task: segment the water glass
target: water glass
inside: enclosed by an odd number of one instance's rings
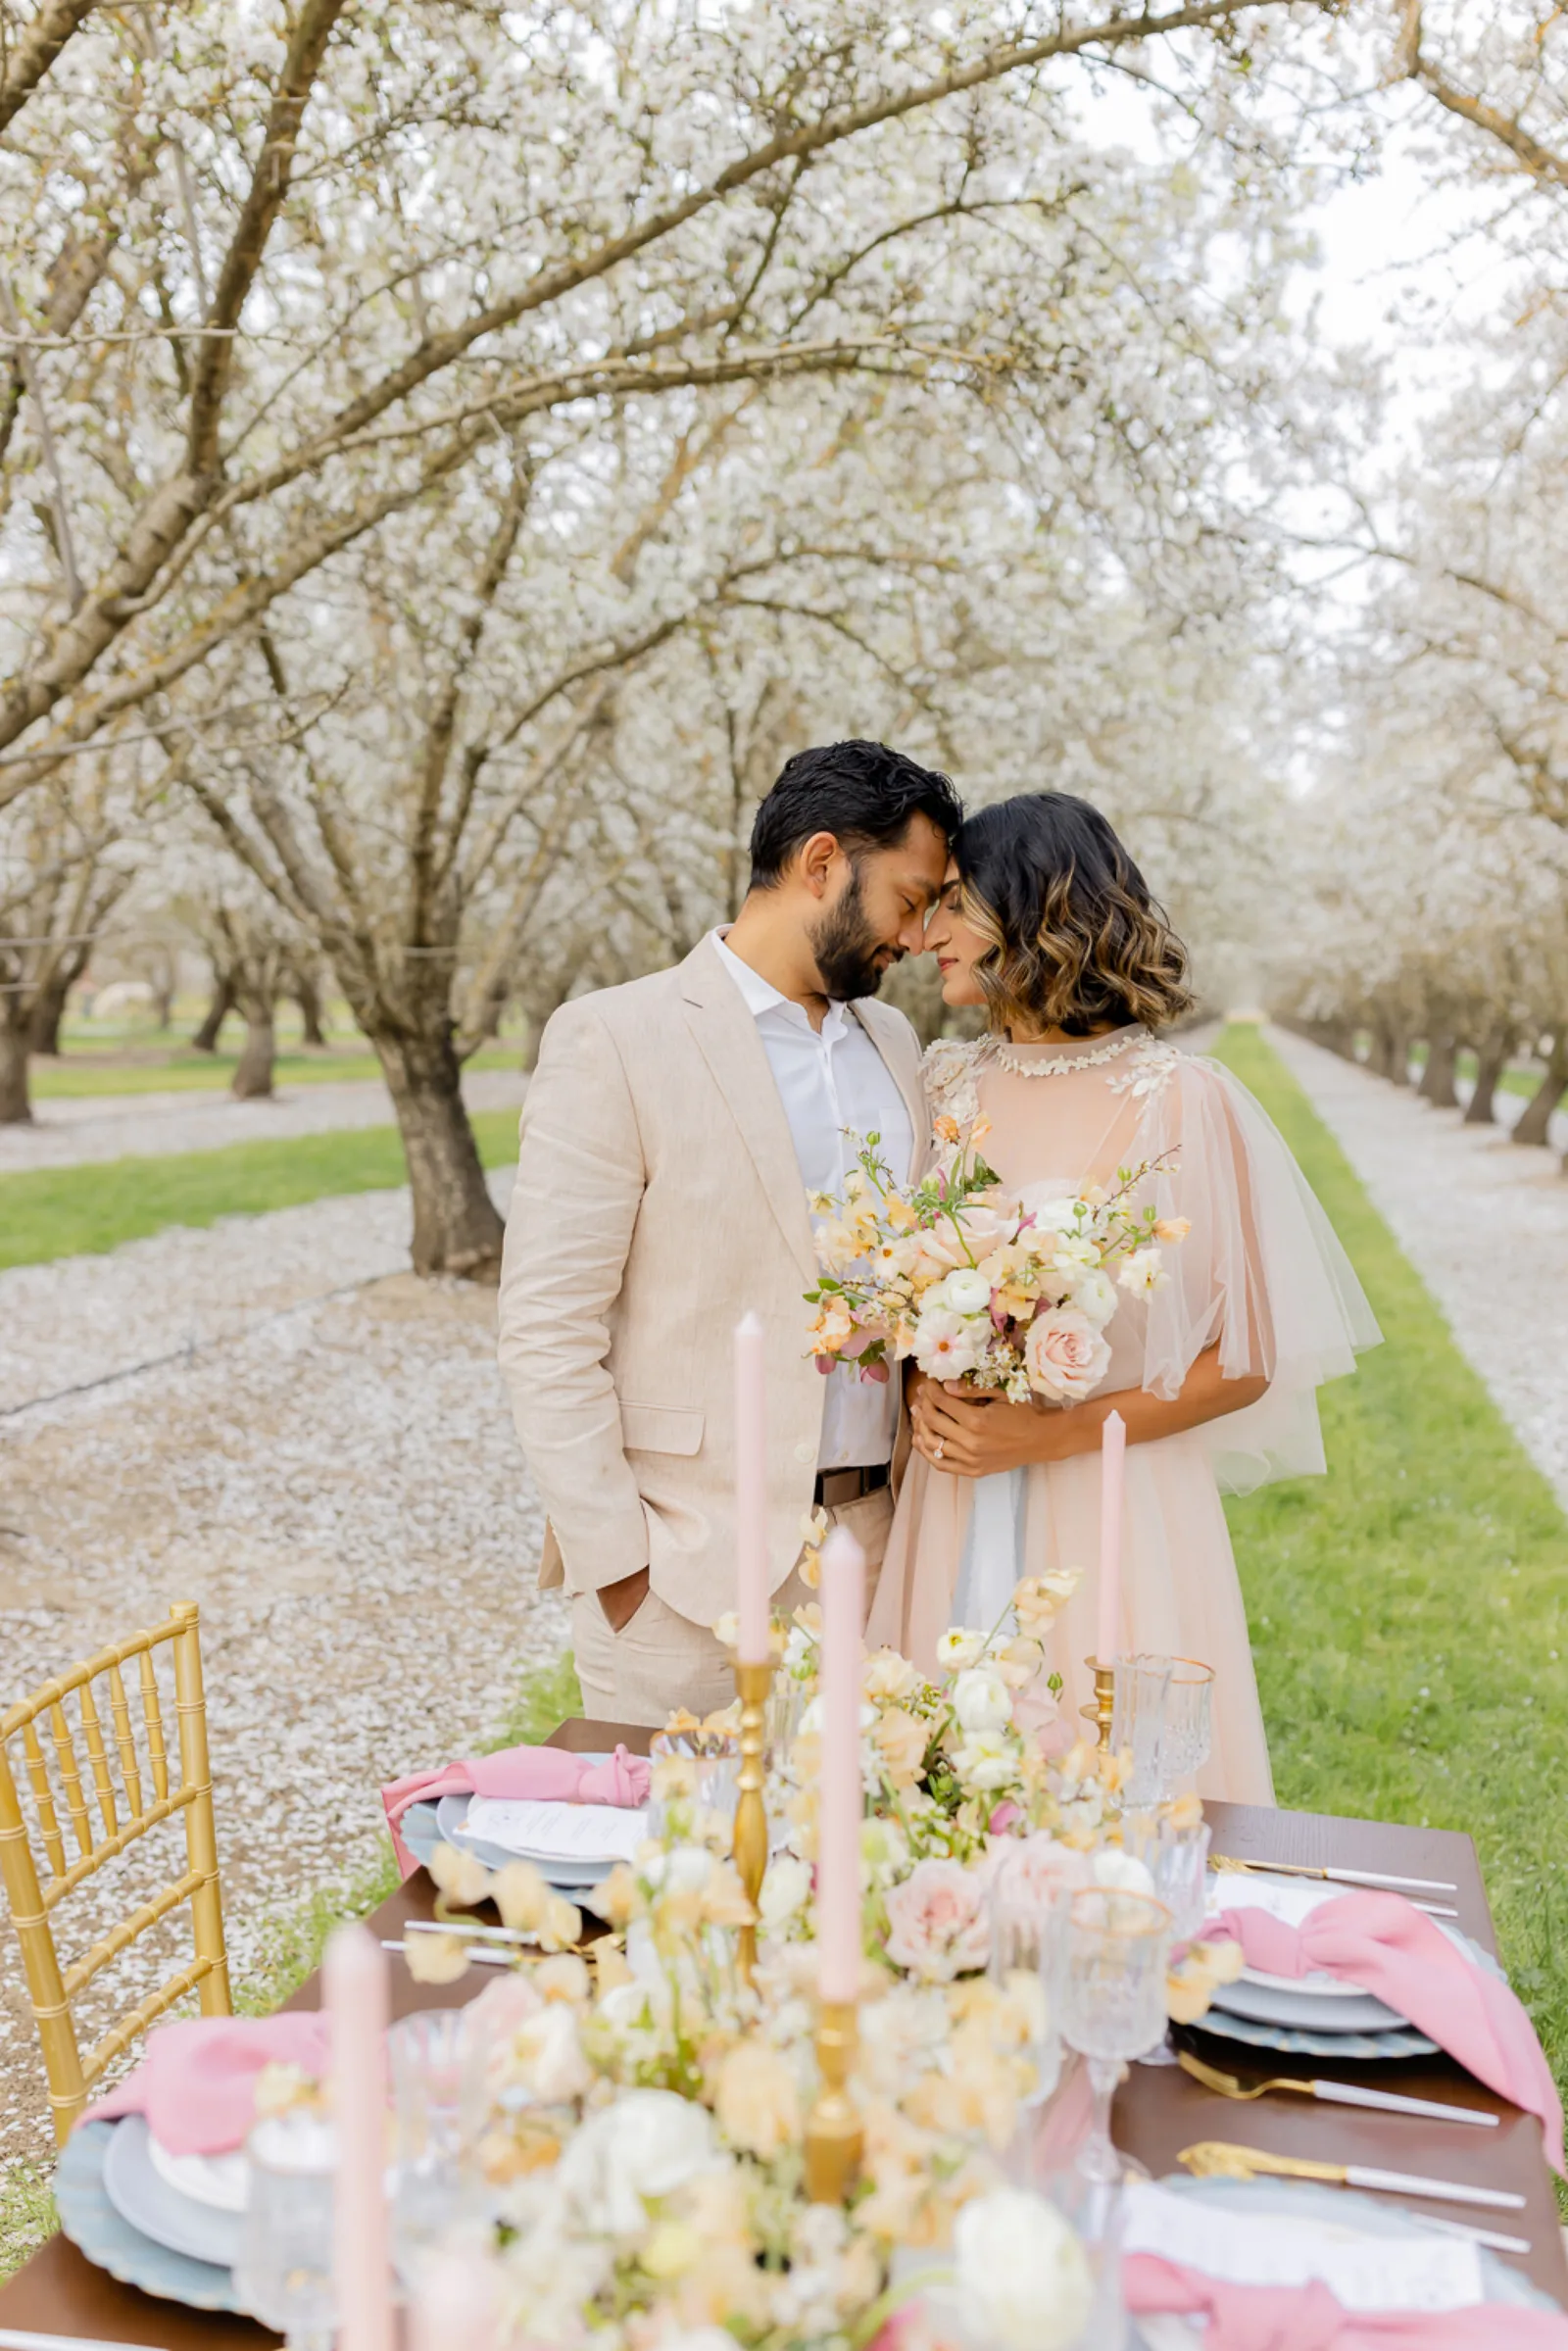
[[[1111,2101],[1123,2065],[1151,2047],[1164,2031],[1166,1971],[1171,1940],[1171,1915],[1162,1902],[1143,1894],[1098,1888],[1081,1891],[1072,1898],[1068,1930],[1062,2026],[1063,2038],[1086,2059],[1094,2100],[1091,2131],[1077,2161],[1085,2180],[1112,2186],[1129,2176],[1146,2177],[1142,2168],[1113,2148],[1109,2126]]]
[[[408,2288],[432,2249],[466,2217],[472,2200],[472,2185],[464,2166],[464,2082],[471,2036],[467,2009],[419,2011],[390,2028],[388,2038],[394,2117],[391,2209],[394,2262],[400,2281]]]
[[[1061,2018],[1072,1890],[1064,1886],[1041,1881],[1029,1868],[1026,1856],[1008,1856],[993,1881],[988,1903],[991,1935],[989,1971],[993,1981],[1004,1987],[1009,1976],[1021,1972],[1033,1978],[1039,1988],[1038,2022],[1028,2052],[1037,2074],[1037,2086],[1025,2103],[1036,2107],[1055,2092],[1061,2071]]]
[[[1161,1816],[1150,1859],[1157,1897],[1171,1913],[1173,1941],[1178,1944],[1188,1943],[1200,1935],[1207,1905],[1206,1872],[1211,1836],[1209,1825],[1200,1821],[1194,1826],[1179,1826],[1167,1816]]]
[[[259,2120],[247,2139],[250,2183],[239,2251],[233,2271],[236,2293],[246,2311],[284,2335],[287,2351],[330,2351],[337,2321],[333,2278],[333,2222],[336,2138],[331,2123],[311,2110],[296,2109]]]
[[[1170,1797],[1193,1783],[1211,1752],[1211,1706],[1214,1669],[1197,1660],[1173,1657],[1167,1698],[1163,1796]]]
[[[650,1757],[653,1764],[653,1789],[649,1810],[649,1835],[662,1841],[680,1841],[690,1837],[694,1813],[705,1811],[718,1814],[726,1823],[732,1823],[736,1807],[741,1757],[738,1738],[659,1733],[650,1740]],[[686,1767],[682,1776],[690,1779],[691,1792],[674,1795],[668,1791],[669,1775],[661,1767],[678,1763]]]
[[[1164,1788],[1168,1698],[1174,1660],[1165,1656],[1136,1654],[1116,1657],[1114,1668],[1114,1694],[1111,1739],[1113,1752],[1129,1756],[1129,1773],[1123,1789],[1124,1803],[1132,1808],[1153,1805],[1163,1799]]]

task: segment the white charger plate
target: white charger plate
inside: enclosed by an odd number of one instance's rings
[[[242,2213],[217,2210],[171,2185],[156,2170],[150,2151],[150,2135],[145,2118],[136,2114],[121,2120],[104,2153],[102,2180],[105,2194],[122,2220],[155,2243],[191,2260],[230,2270],[238,2253],[244,2222]]]
[[[212,2209],[228,2214],[242,2214],[249,2200],[250,2170],[243,2150],[218,2155],[173,2155],[148,2131],[147,2152],[153,2168],[169,2187]]]
[[[1433,2236],[1439,2233],[1424,2224],[1423,2218],[1382,2198],[1310,2182],[1261,2180],[1243,2181],[1176,2174],[1161,2179],[1160,2185],[1196,2202],[1234,2212],[1240,2220],[1252,2215],[1304,2218],[1365,2236]],[[1551,2311],[1559,2306],[1509,2261],[1485,2247],[1478,2248],[1483,2285],[1488,2303]],[[1147,2316],[1129,2322],[1132,2342],[1143,2351],[1197,2351],[1202,2340],[1201,2330],[1180,2316]]]
[[[449,1795],[441,1798],[437,1807],[437,1828],[440,1838],[474,1856],[493,1871],[520,1858],[531,1862],[555,1888],[570,1892],[599,1885],[610,1875],[614,1863],[557,1859],[534,1853],[520,1853],[468,1834],[465,1826],[470,1799],[467,1795]]]
[[[96,2267],[151,2295],[181,2303],[194,2309],[237,2312],[240,2308],[229,2267],[176,2253],[125,2220],[107,2194],[103,2176],[107,2154],[114,2136],[126,2126],[122,2122],[83,2122],[76,2125],[60,2155],[52,2184],[64,2233]]]

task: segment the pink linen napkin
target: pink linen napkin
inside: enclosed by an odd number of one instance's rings
[[[150,2033],[144,2061],[122,2082],[85,2112],[81,2120],[112,2120],[135,2113],[144,2114],[154,2137],[172,2155],[219,2155],[241,2147],[253,2123],[256,2076],[269,2064],[291,2064],[317,2080],[328,2070],[329,2023],[321,2012],[297,2011],[258,2019],[195,2018],[167,2023]]]
[[[1442,2313],[1404,2311],[1354,2313],[1347,2311],[1320,2280],[1301,2288],[1250,2286],[1221,2281],[1149,2253],[1130,2254],[1122,2265],[1126,2307],[1134,2314],[1202,2315],[1207,2323],[1201,2337],[1202,2351],[1568,2351],[1568,2318],[1559,2312],[1511,2305],[1484,2304]]]
[[[607,1761],[594,1763],[561,1748],[522,1745],[405,1777],[384,1787],[381,1793],[402,1878],[407,1879],[418,1865],[401,1837],[398,1825],[411,1805],[450,1794],[467,1794],[502,1799],[528,1799],[635,1808],[648,1801],[652,1765],[644,1758],[633,1757],[622,1743]]]
[[[1398,1893],[1369,1889],[1323,1902],[1294,1927],[1253,1906],[1236,1906],[1221,1914],[1220,1929],[1242,1944],[1248,1964],[1267,1973],[1296,1979],[1319,1968],[1381,1998],[1489,2086],[1542,2121],[1545,2156],[1559,2174],[1564,2173],[1563,2113],[1551,2073],[1530,2019],[1511,1987],[1468,1959],[1432,1919]]]

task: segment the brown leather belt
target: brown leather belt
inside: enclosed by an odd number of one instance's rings
[[[872,1466],[836,1469],[818,1473],[814,1481],[813,1501],[815,1506],[838,1507],[889,1486],[891,1471],[888,1462]]]

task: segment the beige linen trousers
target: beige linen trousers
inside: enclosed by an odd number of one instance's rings
[[[816,1278],[809,1218],[788,1120],[752,1014],[706,938],[680,966],[564,1004],[547,1025],[525,1100],[501,1280],[499,1354],[519,1437],[550,1519],[539,1583],[568,1589],[585,1700],[607,1719],[659,1725],[677,1704],[707,1713],[732,1693],[731,1678],[710,1626],[735,1602],[733,1326],[748,1309],[760,1314],[768,1336],[768,1542],[774,1594],[792,1605],[803,1520],[811,1504],[822,1419],[822,1379],[805,1350],[805,1291]],[[928,1135],[915,1033],[896,1009],[867,999],[851,1005],[906,1098],[919,1151]],[[892,1500],[885,1491],[836,1512],[866,1545],[869,1585],[884,1546]],[[612,1633],[594,1593],[647,1566],[651,1594],[620,1633]]]

